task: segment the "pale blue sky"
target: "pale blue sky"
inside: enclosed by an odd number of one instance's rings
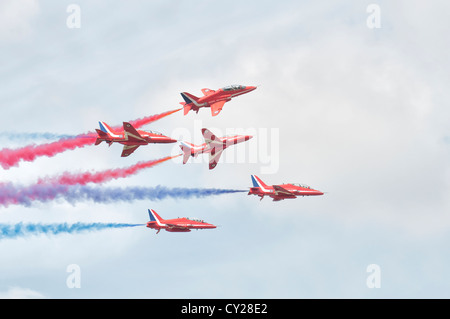
[[[201,87],[217,88],[230,84],[259,85],[257,90],[226,104],[220,116],[212,118],[208,109],[184,117],[180,112],[147,126],[168,135],[183,133],[200,143],[200,135],[192,130],[200,125],[224,132],[231,128],[254,129],[261,134],[276,128],[279,132],[278,152],[271,154],[279,169],[272,174],[261,174],[261,156],[256,163],[221,163],[211,172],[205,163],[165,163],[134,176],[104,184],[110,186],[147,186],[248,188],[251,184],[250,175],[255,173],[268,183],[303,182],[328,193],[322,197],[271,202],[241,193],[191,200],[140,201],[110,205],[87,202],[74,205],[59,201],[27,207],[15,206],[0,209],[0,223],[35,222],[110,222],[143,223],[148,220],[147,209],[152,207],[163,217],[192,216],[221,226],[217,229],[178,234],[140,228],[107,230],[83,234],[31,237],[0,241],[0,296],[67,298],[384,298],[449,297],[450,279],[448,272],[449,187],[448,92],[449,75],[447,31],[450,27],[445,13],[450,9],[447,2],[378,1],[381,9],[381,29],[369,29],[366,24],[368,2],[354,1],[239,1],[231,2],[203,1],[53,1],[16,1],[2,0],[0,14],[0,83],[1,131],[75,134],[94,130],[99,120],[114,124],[178,108],[182,90],[199,96]],[[99,170],[131,165],[139,161],[160,158],[178,150],[176,145],[152,145],[141,148],[128,158],[120,158],[121,147],[101,145],[71,151],[0,172],[0,182],[32,183],[39,177],[65,171]],[[81,29],[66,28],[67,6],[75,2],[81,7]],[[368,289],[366,266],[377,263],[381,269],[381,289]],[[68,289],[66,266],[77,263],[81,270],[81,288]],[[1,139],[2,147],[18,147],[31,141]],[[260,151],[262,135],[248,141]]]

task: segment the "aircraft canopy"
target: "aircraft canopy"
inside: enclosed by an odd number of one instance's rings
[[[146,131],[149,133],[159,135],[164,135],[161,133],[156,131],[148,130]]]
[[[196,218],[182,217],[188,220],[199,222],[204,223],[204,220],[203,220],[199,218]]]
[[[245,86],[239,85],[229,85],[231,86],[227,86],[222,89],[225,91],[230,91],[242,89],[245,89]]]
[[[304,188],[310,189],[311,187],[305,184],[293,183],[291,183],[292,185]]]

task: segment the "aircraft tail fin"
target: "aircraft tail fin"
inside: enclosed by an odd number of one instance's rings
[[[199,98],[191,94],[186,92],[181,92],[183,93],[180,93],[183,98],[185,102],[183,102],[179,103],[182,104],[184,109],[184,115],[185,115],[191,110],[195,110],[198,114],[199,107],[202,105],[198,102]]]
[[[253,187],[263,188],[267,188],[269,186],[265,184],[259,177],[255,175],[251,175],[252,183],[253,183]]]
[[[199,98],[191,94],[186,92],[181,92],[183,93],[180,93],[186,103],[187,104],[191,103],[195,104],[199,104],[198,103]]]
[[[113,137],[117,137],[118,136],[117,132],[116,132],[108,125],[104,122],[99,121],[100,130],[109,135]]]
[[[157,222],[159,222],[163,219],[152,209],[148,209],[148,210],[150,221]]]

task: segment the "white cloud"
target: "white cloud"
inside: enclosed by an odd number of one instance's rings
[[[0,299],[41,299],[46,297],[41,293],[28,288],[15,287],[10,287],[7,291],[3,292],[0,292]]]
[[[445,40],[434,47],[434,38],[445,38],[444,27],[432,28],[433,38],[427,39],[429,25],[411,5],[401,8],[382,3],[382,29],[367,29],[365,5],[344,5],[289,2],[245,2],[214,19],[215,3],[206,1],[201,9],[182,1],[175,13],[152,3],[146,10],[127,5],[118,10],[111,4],[81,2],[83,27],[79,30],[66,30],[64,23],[65,12],[47,6],[42,24],[36,25],[40,32],[32,32],[33,19],[40,10],[36,1],[22,7],[8,0],[8,17],[2,9],[4,29],[0,39],[17,34],[21,44],[1,53],[3,59],[14,62],[3,80],[5,89],[2,97],[4,128],[73,133],[94,128],[99,120],[115,123],[179,107],[181,90],[199,94],[201,87],[217,88],[232,83],[260,85],[257,90],[227,103],[219,117],[212,118],[208,109],[184,117],[180,112],[148,126],[169,135],[178,128],[197,136],[194,120],[202,119],[202,125],[226,132],[227,128],[276,128],[280,129],[279,171],[261,177],[269,183],[303,182],[328,192],[324,197],[274,203],[242,194],[200,200],[122,203],[114,205],[47,203],[31,207],[12,206],[2,209],[2,222],[147,221],[146,208],[153,208],[166,218],[184,215],[199,217],[222,226],[218,230],[180,235],[139,230],[104,232],[66,236],[36,236],[0,242],[1,253],[12,257],[1,265],[2,282],[12,287],[1,296],[43,296],[35,291],[15,287],[25,272],[33,280],[32,287],[49,287],[49,296],[71,295],[65,284],[65,266],[78,262],[83,272],[83,288],[74,292],[83,296],[138,296],[206,296],[203,289],[193,286],[179,286],[177,280],[162,282],[163,292],[152,289],[159,278],[179,278],[202,270],[220,289],[215,295],[252,297],[259,293],[264,296],[350,296],[343,278],[358,278],[357,270],[382,259],[383,272],[402,270],[405,281],[413,268],[400,258],[396,245],[419,257],[426,251],[435,264],[449,265],[441,254],[438,237],[448,231],[448,144],[438,142],[448,130],[445,87],[448,65],[426,69],[431,60],[446,61]],[[119,158],[120,146],[99,145],[36,160],[4,172],[1,179],[28,182],[58,172],[122,167],[170,153],[172,146],[144,146],[128,159]],[[251,185],[250,174],[258,173],[262,163],[221,164],[213,172],[201,164],[176,165],[170,162],[110,184],[119,185],[246,188]],[[434,269],[425,258],[417,258],[418,268]],[[56,17],[61,17],[62,27],[54,28]],[[417,281],[418,288],[429,280],[429,276]],[[281,284],[277,275],[278,270],[283,272]],[[437,274],[445,276],[445,266]],[[403,279],[394,283],[401,288]],[[355,288],[356,296],[365,295]],[[440,19],[440,27],[449,24]],[[227,282],[220,273],[228,273]],[[29,49],[24,54],[22,43]]]
[[[38,0],[2,0],[0,3],[0,40],[7,40],[20,41],[25,36],[29,35],[32,30],[32,22],[34,18],[39,12],[39,4]]]

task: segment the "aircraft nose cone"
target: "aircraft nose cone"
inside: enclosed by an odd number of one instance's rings
[[[253,136],[248,135],[244,137],[245,142],[246,141],[252,138]]]
[[[166,143],[176,143],[179,141],[177,140],[173,139],[169,137],[166,137]]]
[[[256,89],[258,87],[254,86],[248,86],[246,87],[250,90],[248,91],[252,91]]]

